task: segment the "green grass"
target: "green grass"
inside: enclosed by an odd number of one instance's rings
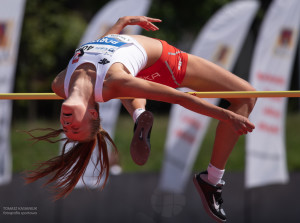
[[[162,165],[164,154],[164,147],[169,119],[167,115],[155,115],[155,122],[153,127],[151,139],[152,149],[150,158],[146,165],[142,166],[137,166],[131,159],[129,151],[129,147],[133,132],[133,122],[129,115],[121,115],[119,118],[115,135],[115,142],[118,148],[121,164],[125,172],[145,172],[149,171],[156,172],[160,170]],[[40,142],[33,145],[31,141],[27,141],[28,137],[25,133],[16,132],[16,130],[27,130],[35,128],[44,128],[49,127],[56,128],[60,127],[58,121],[40,121],[35,123],[17,122],[12,126],[11,141],[13,160],[13,169],[15,173],[33,168],[32,164],[43,161],[57,155],[59,150],[58,147],[58,143],[52,144],[45,142]],[[288,167],[290,171],[300,171],[300,140],[298,131],[300,124],[300,114],[289,114],[287,118],[287,130],[286,134],[287,156]],[[207,167],[207,165],[210,159],[211,151],[214,139],[214,132],[218,121],[212,120],[210,126],[203,143],[194,166],[194,170],[201,170]],[[226,168],[227,170],[240,171],[244,171],[245,161],[245,150],[244,146],[245,142],[245,136],[241,137],[231,155]]]
[[[300,169],[300,137],[299,133],[300,123],[300,113],[296,114],[293,114],[288,116],[287,123],[286,140],[286,144],[287,152],[286,151],[287,157],[288,167],[290,171],[299,171]]]

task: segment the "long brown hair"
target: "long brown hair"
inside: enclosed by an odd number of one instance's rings
[[[44,184],[46,185],[54,182],[53,188],[56,193],[55,200],[66,196],[71,192],[85,172],[93,151],[98,143],[98,152],[99,156],[95,165],[95,167],[100,163],[100,170],[97,181],[97,185],[105,174],[105,179],[101,189],[103,189],[107,181],[109,173],[109,163],[107,147],[107,141],[112,145],[115,151],[117,151],[116,146],[109,135],[100,125],[100,117],[99,120],[93,121],[92,130],[93,137],[88,141],[82,142],[74,142],[66,138],[57,140],[53,139],[57,137],[64,131],[61,129],[57,130],[46,128],[48,129],[35,129],[27,132],[31,137],[32,140],[37,141],[46,141],[53,143],[60,141],[65,140],[62,151],[62,154],[42,163],[39,163],[36,169],[27,173],[26,179],[26,183],[30,183],[48,175],[51,175],[49,180]],[[45,130],[50,132],[41,136],[35,136],[31,133],[37,130]],[[66,153],[65,151],[69,143],[73,143],[73,145]],[[93,133],[97,129],[96,133]]]

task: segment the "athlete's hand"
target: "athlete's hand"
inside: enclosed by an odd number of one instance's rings
[[[110,34],[118,34],[128,25],[138,25],[144,29],[148,31],[156,31],[160,29],[152,23],[155,22],[161,22],[161,20],[144,16],[125,16],[120,18],[119,18],[117,22],[103,35],[100,38]]]
[[[144,29],[148,31],[156,31],[160,29],[155,25],[154,26],[153,22],[161,22],[161,20],[160,19],[152,18],[144,16],[126,16],[120,19],[124,19],[126,21],[126,25],[138,25]]]
[[[243,116],[237,114],[233,112],[230,112],[229,115],[229,119],[227,120],[228,122],[232,127],[236,133],[240,135],[247,134],[248,132],[252,132],[255,127],[255,125],[249,121],[249,119]]]

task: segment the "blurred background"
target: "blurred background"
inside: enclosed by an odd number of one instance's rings
[[[111,175],[107,186],[102,192],[97,189],[76,189],[65,199],[53,202],[51,192],[42,187],[43,181],[24,186],[23,172],[34,168],[33,164],[46,160],[59,154],[59,144],[40,143],[34,144],[27,140],[28,136],[19,131],[46,127],[59,128],[60,100],[18,100],[12,102],[12,109],[9,138],[12,161],[12,180],[0,186],[0,222],[144,222],[148,223],[169,222],[213,222],[204,211],[199,197],[190,180],[179,194],[173,191],[162,192],[157,189],[165,155],[165,145],[170,117],[170,104],[148,100],[147,109],[154,113],[155,119],[151,140],[152,146],[151,157],[145,166],[139,167],[130,159],[129,148],[133,131],[133,121],[124,108],[121,109],[115,128],[114,139],[119,151],[119,163],[123,172],[119,175]],[[51,92],[51,83],[55,76],[67,66],[69,60],[78,46],[89,24],[98,11],[113,0],[88,0],[82,1],[72,0],[26,0],[15,68],[12,92]],[[300,98],[288,98],[287,103],[287,111],[285,127],[286,140],[285,140],[287,168],[290,178],[282,184],[272,184],[256,188],[245,188],[245,136],[241,137],[228,162],[225,179],[229,182],[224,193],[225,207],[231,222],[299,222],[300,218],[297,214],[299,195],[295,191],[300,182],[300,144],[298,131],[300,124]],[[161,19],[162,23],[157,24],[160,30],[156,32],[140,31],[144,35],[165,40],[184,51],[191,52],[194,43],[200,31],[214,14],[224,6],[235,1],[227,0],[151,0],[147,16]],[[255,46],[264,17],[273,1],[269,0],[260,0],[258,9],[250,26],[232,72],[248,81]],[[205,169],[209,161],[217,122],[212,120],[205,135],[198,155],[192,168],[193,173]],[[299,58],[299,43],[297,44],[291,68],[291,80],[287,90],[298,90],[300,81]],[[6,212],[17,211],[21,212],[27,209],[35,214],[7,214]],[[0,7],[5,7],[5,3],[0,0]],[[225,102],[221,101],[219,106],[226,106]]]

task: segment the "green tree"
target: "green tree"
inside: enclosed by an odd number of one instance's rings
[[[50,88],[51,82],[57,73],[64,68],[67,64],[66,56],[71,56],[75,47],[77,46],[87,24],[84,18],[78,11],[70,9],[65,6],[66,1],[50,1],[28,0],[26,7],[20,44],[19,58],[16,76],[15,92],[50,92]],[[21,110],[19,115],[24,114],[24,108],[28,107],[28,114],[31,119],[35,117],[38,109],[37,101],[17,102],[16,106]],[[49,102],[45,109],[47,109],[49,105],[54,103]]]

